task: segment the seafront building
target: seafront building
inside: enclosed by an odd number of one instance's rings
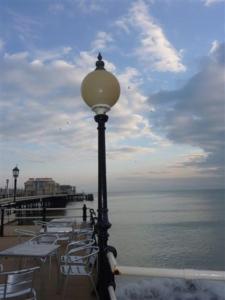
[[[60,185],[57,183],[51,178],[30,178],[24,183],[25,187],[25,194],[29,196],[38,195],[43,195],[56,194],[60,192]]]
[[[60,185],[60,193],[64,194],[68,194],[68,195],[72,194],[76,194],[76,188],[75,186],[67,185]]]
[[[45,178],[30,178],[24,183],[25,187],[25,195],[30,196],[42,195],[46,195],[61,194],[59,193],[66,194],[76,194],[76,188],[75,186],[67,185],[61,185],[57,183],[51,178],[43,177]]]

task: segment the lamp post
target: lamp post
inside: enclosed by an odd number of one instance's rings
[[[19,170],[17,166],[11,171],[13,172],[14,182],[14,204],[16,201],[16,197],[17,183],[17,179],[19,175]]]
[[[105,131],[105,124],[109,118],[106,113],[117,101],[120,95],[120,86],[118,81],[113,74],[105,70],[100,52],[96,64],[96,69],[88,74],[83,80],[81,87],[81,91],[82,97],[88,106],[90,106],[96,114],[94,118],[98,125],[98,210],[97,227],[99,251],[98,262],[98,287],[101,300],[105,300],[109,299],[108,286],[112,284],[110,276],[110,270],[106,255],[108,250],[108,236],[109,238],[108,230],[111,226],[108,217],[107,194],[106,169]]]

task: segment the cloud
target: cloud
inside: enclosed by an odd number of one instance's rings
[[[212,55],[212,57],[216,54],[220,46],[220,43],[216,40],[215,39],[212,43],[211,47],[209,51],[209,55]]]
[[[102,11],[103,7],[103,0],[70,0],[69,2],[76,4],[84,13],[90,13],[95,12]]]
[[[96,13],[101,12],[104,10],[104,1],[102,0],[65,0],[61,1],[57,0],[53,0],[51,4],[48,7],[49,12],[55,15],[64,14],[68,16],[69,17],[73,17],[73,18],[77,16],[77,10],[78,10],[84,14],[92,14]]]
[[[222,3],[225,2],[224,0],[202,0],[203,3],[204,1],[204,5],[209,7],[210,6],[218,3]]]
[[[165,72],[167,71],[172,72],[181,72],[186,70],[186,67],[182,64],[181,59],[181,55],[182,51],[177,51],[169,41],[166,36],[163,30],[160,26],[152,17],[148,12],[149,8],[145,2],[140,0],[133,3],[127,15],[116,21],[116,25],[124,30],[128,33],[136,29],[137,33],[138,45],[135,51],[135,53],[139,59],[145,63],[149,68],[153,68],[158,71]]]
[[[30,17],[30,16],[19,13],[12,10],[8,10],[8,15],[9,17],[12,21],[12,26],[21,40],[26,42],[29,40],[39,39],[39,36],[38,31],[43,27],[43,23],[39,20],[36,18]]]
[[[130,146],[123,146],[125,147],[110,148],[108,152],[107,150],[107,157],[112,158],[110,159],[123,160],[130,159],[134,156],[138,155],[142,155],[152,153],[153,151],[152,149],[148,147]]]
[[[107,45],[111,44],[113,42],[113,38],[112,38],[111,34],[107,33],[103,31],[99,31],[101,32],[98,32],[96,38],[92,43],[92,51],[94,52],[105,49],[109,46]]]
[[[81,99],[80,92],[81,81],[88,72],[94,69],[95,59],[91,53],[83,51],[71,61],[67,60],[67,52],[60,48],[46,52],[38,50],[32,53],[28,52],[22,52],[10,54],[5,54],[1,57],[0,66],[3,75],[1,80],[0,99],[1,116],[0,121],[0,137],[3,142],[1,148],[5,153],[9,145],[16,144],[21,156],[24,149],[33,148],[37,149],[34,160],[43,162],[45,158],[49,161],[43,153],[49,151],[53,160],[59,155],[69,160],[81,152],[89,157],[93,157],[97,149],[95,130],[96,125],[93,120],[91,112]],[[113,70],[121,82],[121,97],[119,102],[112,110],[110,114],[110,123],[107,128],[110,145],[109,151],[115,152],[117,145],[121,151],[135,155],[138,151],[130,151],[126,143],[136,138],[143,138],[156,139],[151,132],[147,118],[141,114],[141,110],[148,111],[147,98],[141,93],[139,85],[140,75],[137,70],[129,68],[120,73],[116,73],[116,68],[112,63],[105,61],[107,70]],[[111,157],[116,158],[114,153]]]
[[[61,3],[53,3],[51,4],[50,4],[48,9],[51,13],[56,14],[63,12],[65,8],[63,4]]]
[[[151,119],[153,120],[154,128],[160,132],[164,132],[169,139],[175,143],[191,145],[200,148],[204,150],[205,156],[197,159],[195,157],[184,163],[184,165],[195,166],[202,172],[214,173],[215,176],[224,175],[224,159],[225,147],[224,143],[225,139],[225,111],[224,102],[225,94],[224,85],[225,87],[224,55],[225,45],[217,42],[213,42],[208,59],[203,64],[199,72],[192,77],[182,88],[171,91],[162,91],[151,96],[149,100],[150,104],[155,106],[155,112],[151,112]]]
[[[72,48],[68,46],[66,47],[61,47],[56,49],[50,50],[38,50],[34,51],[33,55],[35,56],[36,60],[45,61],[47,61],[60,58],[70,53],[72,49]]]

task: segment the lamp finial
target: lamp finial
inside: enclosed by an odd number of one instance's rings
[[[104,65],[104,61],[102,60],[102,56],[100,52],[99,53],[97,59],[98,57],[98,61],[96,61],[96,70],[105,70]]]

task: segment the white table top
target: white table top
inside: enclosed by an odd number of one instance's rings
[[[40,233],[57,233],[55,234],[60,233],[70,233],[74,230],[73,229],[72,227],[51,226],[47,226],[46,228],[41,228]]]
[[[76,225],[76,222],[74,218],[70,219],[72,218],[67,219],[69,218],[61,218],[57,219],[53,219],[47,224],[55,224],[53,223],[57,224],[60,223],[69,225],[70,226],[74,225],[75,223]]]
[[[89,233],[93,233],[93,230],[90,228],[91,229],[87,228],[77,228],[72,231],[75,233],[82,234]]]
[[[22,256],[41,257],[45,257],[49,255],[60,247],[59,245],[53,244],[41,244],[43,243],[38,244],[37,242],[25,241],[27,242],[22,243],[4,250],[2,251],[0,251],[0,256]]]

